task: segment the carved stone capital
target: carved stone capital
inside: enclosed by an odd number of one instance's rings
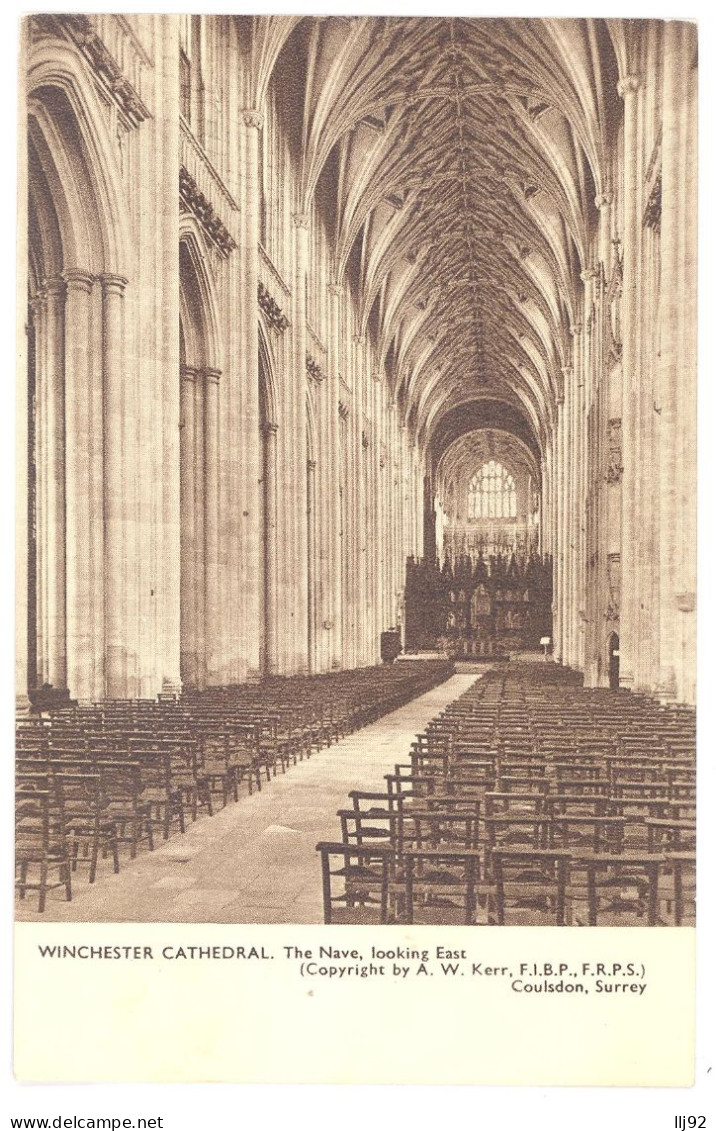
[[[188,383],[195,383],[199,374],[199,371],[195,366],[183,365],[180,368],[180,378]]]
[[[617,91],[620,97],[626,101],[627,96],[636,93],[642,84],[642,79],[640,75],[636,74],[629,74],[620,79],[617,84]]]
[[[254,128],[257,130],[262,130],[264,123],[264,116],[261,111],[254,108],[247,108],[242,110],[242,114],[245,125],[249,128]]]
[[[569,327],[569,332],[572,337],[576,337],[580,335],[582,331],[583,327],[581,322],[577,322]]]
[[[609,207],[613,202],[613,195],[610,191],[606,191],[595,196],[595,206],[600,210]]]
[[[591,266],[582,271],[580,275],[581,281],[586,284],[599,277],[599,272],[597,268],[593,266]],[[574,329],[578,329],[578,327]]]
[[[264,435],[268,438],[276,435],[279,429],[278,423],[271,421],[263,422],[262,428]]]
[[[221,370],[211,367],[206,367],[201,370],[201,373],[206,383],[218,386],[221,375]]]
[[[99,277],[104,295],[113,294],[122,295],[129,281],[122,276],[111,274],[104,274]]]
[[[86,293],[90,293],[95,278],[93,274],[81,268],[68,268],[63,271],[63,276],[69,290],[77,290]]]
[[[310,226],[310,216],[308,213],[298,212],[292,214],[292,220],[296,228],[300,230],[308,230]]]

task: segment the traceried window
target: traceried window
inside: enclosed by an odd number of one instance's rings
[[[517,510],[516,503],[516,489],[513,476],[498,462],[491,460],[483,465],[470,481],[468,495],[468,520],[504,518],[515,518]]]

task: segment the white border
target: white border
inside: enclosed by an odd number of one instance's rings
[[[681,12],[677,3],[637,0],[580,12],[563,0],[545,4],[514,2],[508,10],[457,3],[354,2],[347,8],[331,0],[319,0],[314,9],[302,0],[284,0],[279,4],[256,0],[248,6],[231,6],[231,11],[364,15],[579,16],[698,19],[700,32],[700,222],[699,575],[699,711],[700,801],[699,1014],[696,1086],[692,1089],[580,1089],[413,1087],[370,1088],[218,1085],[29,1086],[16,1084],[11,1073],[11,1011],[5,1007],[0,1032],[0,1111],[6,1116],[105,1114],[163,1116],[165,1131],[194,1131],[196,1127],[230,1128],[310,1125],[314,1131],[336,1127],[341,1131],[400,1126],[416,1131],[454,1124],[468,1131],[480,1127],[594,1131],[674,1128],[675,1114],[705,1115],[711,1129],[715,1118],[716,1045],[714,1024],[716,939],[710,890],[716,886],[716,863],[712,817],[716,728],[714,724],[714,564],[716,512],[713,499],[716,403],[713,328],[716,315],[712,271],[714,247],[713,165],[714,131],[714,15],[707,4],[694,0]],[[43,3],[34,8],[12,1],[0,10],[0,81],[2,85],[4,177],[0,180],[3,265],[0,281],[4,301],[0,305],[7,400],[0,417],[1,480],[0,519],[4,550],[0,563],[0,603],[3,647],[0,662],[0,729],[4,762],[1,825],[9,834],[3,837],[3,916],[0,922],[3,1002],[10,1002],[12,919],[9,831],[12,827],[13,589],[12,543],[14,492],[13,413],[10,408],[15,369],[15,151],[17,26],[20,14],[30,11],[227,11],[227,4],[144,2]]]

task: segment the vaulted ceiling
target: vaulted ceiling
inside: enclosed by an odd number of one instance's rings
[[[300,207],[324,199],[330,169],[329,205],[334,211],[336,273],[348,278],[359,308],[359,332],[372,334],[403,411],[437,467],[442,450],[463,432],[494,425],[519,437],[537,455],[553,425],[564,365],[568,364],[580,273],[587,267],[596,217],[595,196],[608,190],[608,156],[620,107],[615,84],[628,47],[623,23],[594,20],[513,20],[255,17],[249,30],[255,87],[250,94],[259,106],[280,58],[290,58],[303,86],[289,93],[294,105],[300,96]]]

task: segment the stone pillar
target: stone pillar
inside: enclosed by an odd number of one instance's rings
[[[180,495],[181,517],[180,581],[181,635],[181,676],[184,684],[195,688],[197,681],[196,638],[197,634],[196,607],[197,580],[195,556],[196,527],[195,520],[195,473],[194,449],[196,440],[196,419],[195,408],[197,373],[193,367],[185,366],[181,368],[180,411]]]
[[[292,670],[300,674],[308,671],[308,617],[307,502],[306,498],[307,484],[305,473],[307,461],[306,368],[307,332],[306,284],[309,260],[309,230],[310,218],[307,213],[295,213],[293,217],[294,231],[293,360],[293,388],[291,394],[294,399],[293,426],[294,463],[293,467],[295,534],[295,584],[293,600],[294,622],[294,637]]]
[[[104,569],[107,598],[105,612],[106,647],[105,656],[107,693],[110,698],[126,696],[127,665],[127,619],[124,615],[127,599],[126,587],[130,583],[126,560],[127,548],[125,520],[125,478],[136,474],[136,468],[126,463],[123,442],[124,430],[133,423],[125,420],[124,389],[123,318],[123,295],[127,280],[118,276],[106,275],[102,277],[103,305],[104,499]]]
[[[206,597],[205,521],[205,452],[204,448],[205,388],[204,370],[199,368],[195,371],[194,394],[194,437],[193,452],[194,472],[193,477],[194,499],[193,503],[194,519],[193,555],[195,583],[194,602],[196,673],[196,685],[200,690],[206,687],[206,626],[205,619]]]
[[[363,430],[365,374],[364,338],[355,334],[353,355],[354,359],[353,385],[354,393],[354,410],[352,415],[354,455],[354,512],[353,539],[348,548],[352,561],[354,605],[354,624],[356,667],[365,666],[366,616],[367,537],[365,517],[366,460],[363,445]]]
[[[257,300],[260,228],[259,135],[264,125],[264,115],[257,108],[245,108],[242,113],[243,124],[242,211],[242,240],[240,268],[243,283],[240,316],[241,325],[241,344],[238,369],[238,388],[234,391],[239,404],[243,450],[240,460],[234,460],[230,497],[234,499],[240,520],[237,524],[232,558],[239,563],[239,575],[231,579],[231,601],[236,613],[234,621],[237,638],[233,679],[240,680],[258,675],[261,610],[259,604],[260,539],[263,532],[259,529],[261,467],[259,393],[259,340]]]
[[[206,678],[209,685],[221,684],[218,648],[222,632],[223,598],[219,575],[219,386],[221,371],[214,368],[204,368],[202,372],[204,387],[204,541],[205,589],[204,623],[205,639]]]
[[[264,467],[263,471],[265,496],[264,559],[265,582],[264,586],[265,604],[265,654],[266,674],[273,675],[279,671],[278,655],[277,546],[277,443],[278,423],[268,421],[264,426]]]
[[[161,257],[155,279],[161,288],[163,349],[160,363],[163,367],[158,392],[161,402],[162,432],[160,458],[162,485],[160,556],[158,569],[161,601],[157,632],[163,643],[159,672],[164,693],[177,694],[181,691],[181,603],[182,543],[181,520],[181,402],[183,381],[179,375],[179,209],[172,204],[162,210],[162,226]],[[166,202],[176,201],[177,170],[179,162],[180,127],[176,104],[179,93],[179,16],[162,15],[154,18],[157,37],[162,53],[161,72],[157,71],[157,87],[164,103],[161,124],[162,159],[157,168],[157,191]]]
[[[566,543],[567,513],[565,452],[566,414],[564,396],[560,396],[557,405],[557,454],[555,478],[556,482],[556,522],[555,557],[554,561],[555,571],[554,587],[556,612],[555,623],[555,658],[561,663],[565,663],[566,644],[567,558],[568,547]],[[566,367],[563,371],[564,385],[571,379],[571,370]]]
[[[46,280],[45,332],[46,336],[45,372],[44,376],[46,399],[45,438],[46,480],[46,541],[45,550],[48,574],[46,588],[47,658],[47,680],[52,687],[62,689],[67,687],[65,593],[66,580],[65,557],[65,418],[64,325],[65,283],[60,277]]]
[[[96,689],[92,685],[92,658],[91,622],[88,611],[92,606],[89,548],[91,543],[92,525],[89,492],[90,398],[92,383],[92,340],[91,294],[94,279],[90,273],[77,267],[64,271],[67,286],[65,314],[65,410],[66,432],[65,466],[66,472],[66,566],[67,678],[70,695],[80,701],[87,702],[94,698]]]
[[[47,451],[47,296],[44,286],[33,299],[33,316],[35,332],[35,388],[34,392],[35,414],[35,546],[36,550],[35,571],[35,677],[40,686],[49,682],[47,635],[47,578],[48,574],[47,551],[47,484],[48,474]]]
[[[337,283],[329,284],[330,305],[329,370],[327,395],[328,403],[329,434],[327,447],[329,484],[328,489],[330,504],[330,545],[331,565],[329,575],[329,617],[331,640],[329,669],[338,670],[343,666],[342,614],[343,598],[343,551],[341,533],[343,521],[340,487],[341,444],[340,437],[340,376],[343,370],[341,306],[343,287]]]
[[[315,479],[316,463],[315,459],[308,459],[306,465],[307,491],[307,567],[306,571],[307,591],[307,662],[309,675],[316,672],[316,598],[315,589],[317,577],[316,566],[317,562],[316,549],[316,498]]]
[[[637,211],[642,189],[638,181],[637,125],[638,113],[638,94],[642,79],[636,75],[628,75],[619,81],[617,90],[624,101],[624,173],[623,196],[624,206],[623,229],[623,322],[624,330],[623,353],[622,420],[623,447],[621,572],[622,592],[620,612],[620,686],[628,689],[633,686],[638,648],[638,594],[635,587],[637,560],[636,531],[639,518],[636,506],[636,429],[634,392],[639,382],[637,321],[638,235],[641,219]]]
[[[35,650],[29,643],[29,518],[29,430],[28,426],[29,396],[28,385],[32,328],[27,324],[28,264],[28,192],[22,191],[17,195],[16,254],[16,345],[15,452],[16,461],[15,554],[15,707],[18,717],[26,715],[29,709],[29,664]],[[26,55],[30,21],[24,20],[19,23],[19,46],[18,75],[26,75]],[[18,144],[17,149],[17,167],[18,185],[27,185],[27,144]],[[26,123],[26,83],[20,82],[18,86],[17,123]]]
[[[658,424],[661,438],[659,462],[661,512],[660,535],[660,676],[658,690],[661,699],[695,702],[696,619],[696,517],[695,494],[696,468],[696,438],[697,310],[696,306],[697,266],[696,75],[695,71],[696,31],[690,25],[674,21],[663,25],[664,44],[661,245],[660,357],[657,370]]]

